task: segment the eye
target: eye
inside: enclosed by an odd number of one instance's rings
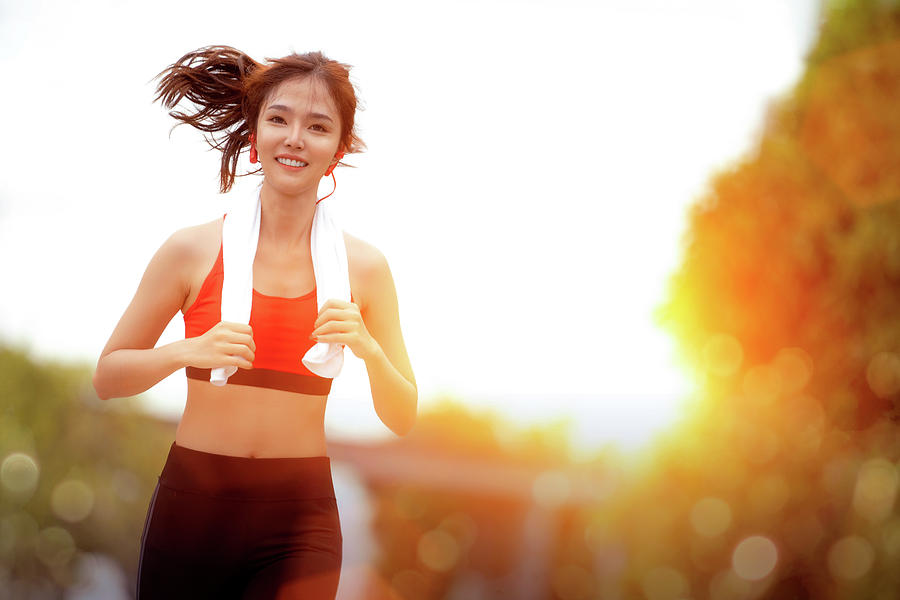
[[[310,128],[317,131],[323,132],[327,132],[328,130],[326,127],[320,124],[313,124]]]
[[[276,116],[271,117],[269,120],[273,122],[276,122],[285,123],[285,120],[281,117],[276,115]]]

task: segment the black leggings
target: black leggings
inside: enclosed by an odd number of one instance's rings
[[[142,536],[137,582],[137,600],[190,598],[279,599],[334,599],[338,585],[342,556],[342,539],[328,456],[285,458],[247,458],[208,453],[172,444],[151,501]]]

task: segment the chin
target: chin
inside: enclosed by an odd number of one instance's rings
[[[265,183],[281,194],[289,196],[297,196],[307,192],[310,186],[306,183],[295,181],[286,181],[281,178],[267,178]]]

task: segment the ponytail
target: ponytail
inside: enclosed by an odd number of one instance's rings
[[[179,121],[176,125],[188,124],[204,133],[204,138],[211,147],[222,152],[220,175],[220,192],[228,192],[235,180],[238,157],[242,149],[249,144],[250,131],[244,109],[244,83],[247,77],[261,65],[245,54],[229,46],[207,46],[186,54],[156,76],[159,80],[154,101],[160,101],[172,117]],[[172,110],[185,98],[194,105],[186,112]]]
[[[235,180],[238,157],[243,148],[249,145],[249,139],[266,98],[278,85],[293,78],[314,77],[326,85],[334,101],[341,121],[341,140],[338,150],[347,154],[362,151],[366,146],[356,133],[355,114],[357,107],[356,92],[349,78],[349,66],[327,58],[320,52],[293,54],[277,59],[267,59],[269,64],[263,65],[230,46],[207,46],[186,54],[158,75],[159,81],[156,98],[180,124],[188,124],[205,133],[204,138],[211,147],[222,152],[220,175],[220,191],[224,193],[230,190]],[[172,110],[185,98],[193,104],[192,110],[185,112]]]

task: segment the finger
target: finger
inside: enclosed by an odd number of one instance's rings
[[[335,298],[328,298],[323,304],[322,309],[331,308],[345,308],[350,304],[346,301],[341,299]]]
[[[338,318],[342,318],[340,317],[347,312],[346,309],[335,307],[328,308],[323,308],[319,313],[316,320],[319,321],[325,321]]]
[[[319,343],[338,343],[346,345],[358,338],[354,333],[331,333],[318,336],[316,341]]]
[[[332,308],[320,313],[313,325],[314,328],[319,326],[329,321],[335,320],[337,321],[358,320],[359,316],[358,310]]]
[[[252,338],[252,328],[248,324],[244,323],[230,322],[223,321],[219,324],[224,326],[228,329],[235,332],[250,335]]]
[[[256,349],[255,342],[252,337],[252,336],[246,333],[240,333],[233,331],[226,331],[223,336],[223,340],[229,343],[236,344],[242,344],[250,348],[254,353]]]
[[[252,368],[252,364],[255,357],[244,345],[226,345],[216,349],[224,356],[219,362],[225,365],[230,365],[237,366],[241,368]]]
[[[252,362],[238,356],[231,356],[229,362],[231,365],[236,366],[240,368],[247,369],[252,369],[253,367]]]
[[[330,321],[313,330],[310,337],[317,337],[324,334],[335,333],[351,333],[358,330],[358,324],[351,321]]]
[[[251,362],[255,359],[255,353],[249,349],[245,344],[228,344],[222,349],[226,354],[241,357]]]
[[[323,303],[322,307],[319,312],[320,314],[328,309],[348,309],[358,306],[354,303],[339,299],[335,298],[330,298]]]
[[[219,334],[221,339],[231,342],[239,343],[243,343],[249,346],[255,351],[255,343],[253,340],[252,328],[246,324],[227,322],[222,321],[217,325]]]

